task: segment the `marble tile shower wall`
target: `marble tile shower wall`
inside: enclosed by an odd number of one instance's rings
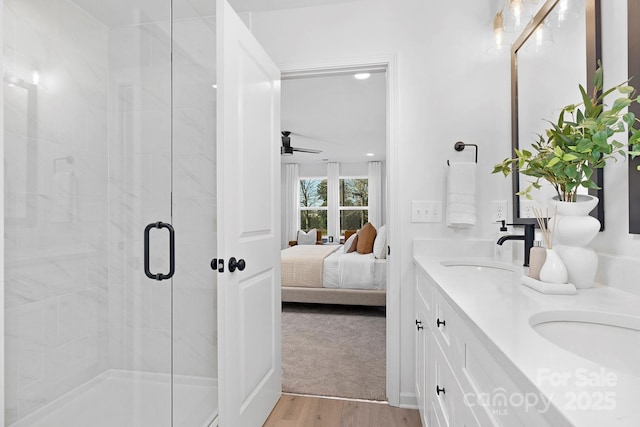
[[[5,247],[6,251],[5,301],[6,339],[5,393],[6,399],[6,419],[9,423],[41,407],[107,369],[108,324],[107,235],[107,97],[108,75],[107,60],[108,32],[106,27],[68,0],[4,0],[5,109],[6,219]]]
[[[5,80],[6,248],[5,308],[6,324],[6,423],[12,423],[108,369],[129,369],[168,373],[171,368],[171,325],[173,320],[173,351],[174,373],[215,378],[217,371],[215,278],[207,264],[215,252],[216,229],[215,154],[215,18],[185,20],[174,23],[173,121],[172,125],[168,22],[108,28],[68,0],[4,0],[4,52],[7,77],[30,81],[36,69],[40,75],[37,86]],[[173,177],[174,225],[179,232],[172,318],[169,283],[149,283],[142,271],[142,231],[148,222],[171,219],[171,180]],[[156,244],[151,270],[163,270],[167,264],[166,244]],[[174,138],[172,161],[171,130]]]
[[[181,375],[191,375],[217,378],[217,301],[216,276],[209,267],[210,259],[216,256],[216,212],[217,206],[216,177],[216,91],[212,86],[216,83],[215,17],[179,21],[174,23],[174,185],[174,225],[181,235],[176,248],[178,270],[174,284],[174,340],[175,372]]]
[[[171,76],[169,27],[166,22],[144,24],[111,29],[109,36],[110,95],[109,212],[109,328],[110,367],[168,373],[171,368],[171,324],[173,320],[173,351],[174,372],[181,375],[216,377],[217,363],[215,297],[215,278],[208,265],[211,257],[215,256],[216,197],[215,188],[215,89],[215,18],[176,21],[173,28],[174,41],[173,72]],[[171,218],[176,231],[176,274],[173,281],[173,319],[171,313],[171,296],[168,282],[151,283],[142,272],[142,231],[148,223]],[[152,271],[167,269],[166,243],[153,244]],[[171,80],[173,76],[173,112],[171,108]]]

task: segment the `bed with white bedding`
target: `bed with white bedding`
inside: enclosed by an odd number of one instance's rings
[[[344,245],[310,245],[305,247],[301,246],[296,246],[282,250],[282,298],[284,302],[299,302],[337,304],[386,306],[386,259],[376,259],[374,254],[344,253]],[[317,270],[320,261],[322,265],[322,271],[320,277]]]
[[[386,259],[376,259],[373,253],[363,255],[356,252],[344,253],[342,244],[339,249],[332,253],[324,259],[323,270],[323,287],[327,288],[358,289],[385,289],[386,277]]]

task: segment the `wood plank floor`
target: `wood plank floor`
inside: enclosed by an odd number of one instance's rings
[[[396,408],[386,404],[336,399],[328,399],[287,394],[283,394],[263,427],[422,427],[419,412],[415,410]]]

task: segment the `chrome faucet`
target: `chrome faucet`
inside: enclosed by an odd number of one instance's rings
[[[535,224],[531,223],[532,224],[520,224],[524,226],[524,235],[508,235],[502,236],[498,239],[497,244],[502,245],[505,241],[510,240],[523,240],[525,253],[524,254],[524,262],[523,266],[528,267],[530,259],[530,251],[533,246],[535,238]],[[505,228],[505,223],[503,220],[501,229]],[[514,224],[506,224],[507,225],[516,225]]]

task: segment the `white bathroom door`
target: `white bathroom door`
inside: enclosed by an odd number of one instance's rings
[[[218,272],[218,332],[220,427],[261,427],[281,394],[281,354],[280,225],[280,163],[279,159],[280,111],[280,72],[237,15],[225,0],[217,0],[218,66],[217,76],[218,134],[217,166],[218,184],[218,259],[222,259],[222,272]]]

